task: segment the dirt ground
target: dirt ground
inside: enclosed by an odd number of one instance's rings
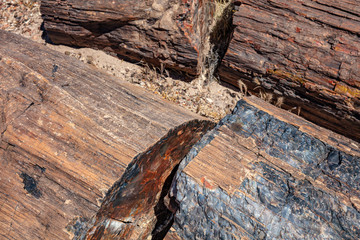
[[[39,10],[40,4],[40,0],[0,0],[0,29],[12,32],[41,43],[52,49],[91,65],[98,69],[112,75],[142,87],[150,91],[160,95],[164,98],[192,111],[217,121],[232,111],[236,103],[243,95],[239,91],[235,91],[221,85],[217,81],[213,81],[206,87],[202,87],[199,83],[200,79],[194,79],[190,82],[173,79],[167,75],[167,71],[161,71],[141,62],[135,64],[127,62],[103,52],[103,51],[84,48],[79,49],[61,45],[53,45],[45,42],[42,36],[43,32],[40,28],[42,23],[41,15]]]

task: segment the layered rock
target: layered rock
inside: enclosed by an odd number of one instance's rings
[[[214,124],[200,117],[127,82],[120,80],[73,59],[16,35],[0,31],[0,108],[0,164],[1,168],[0,187],[0,238],[11,239],[67,239],[81,230],[82,223],[91,218],[98,210],[105,192],[121,177],[127,166],[136,155],[145,151],[163,137],[169,130],[181,125],[184,132],[194,141],[201,137],[201,133]],[[197,127],[199,131],[189,132]],[[181,134],[173,132],[180,138]]]
[[[236,9],[233,22],[235,30],[227,52],[221,64],[219,71],[222,80],[237,86],[245,83],[250,92],[257,94],[274,103],[281,97],[282,106],[287,109],[296,108],[300,114],[311,121],[357,140],[360,141],[360,41],[358,36],[360,32],[360,12],[357,0],[343,1],[326,1],[320,0],[286,1],[280,0],[242,1],[235,1]]]
[[[194,239],[198,238],[301,239],[307,238],[356,239],[360,237],[359,144],[252,97],[238,103],[234,113],[223,120],[211,131],[213,124],[141,90],[33,43],[11,34],[0,32],[0,73],[1,83],[0,102],[1,122],[0,163],[3,169],[0,184],[2,199],[0,217],[0,232],[4,238],[25,239],[47,238],[54,239],[67,239],[70,230],[77,239],[149,239]],[[301,107],[301,114],[358,140],[358,88],[356,76],[357,44],[356,33],[357,7],[348,8],[349,1],[342,3],[316,1],[288,2],[275,1],[236,1],[234,37],[220,69],[221,76],[230,83],[238,85],[240,76],[250,92],[285,96],[284,104],[286,108]],[[203,2],[143,2],[131,3],[124,1],[107,2],[65,1],[44,1],[45,25],[52,37],[68,44],[87,44],[93,40],[95,47],[116,50],[119,43],[108,39],[126,36],[126,28],[131,33],[126,41],[141,39],[140,43],[151,48],[132,46],[127,54],[123,47],[119,53],[135,60],[144,59],[159,65],[163,64],[193,74],[196,64],[211,76],[227,43],[229,26],[221,28],[220,20],[202,24],[210,16],[216,16],[219,8],[201,7]],[[187,36],[187,54],[177,53],[186,62],[186,57],[192,58],[189,68],[170,57],[160,60],[153,60],[159,50],[152,45],[161,35],[153,23],[160,24],[168,13],[178,28],[168,32],[169,36]],[[334,41],[329,49],[319,40],[329,32],[334,32]],[[305,26],[295,28],[295,34],[305,33],[310,35],[285,37],[294,22],[300,22]],[[336,79],[336,60],[351,66],[340,70]],[[188,9],[183,19],[176,18],[178,6]],[[99,210],[102,189],[106,190],[118,179],[108,192]],[[194,55],[192,51],[198,47],[211,55]],[[335,16],[349,19],[350,25],[341,25]],[[320,11],[334,18],[320,18],[312,12]],[[162,5],[166,10],[164,15],[153,15]],[[274,19],[265,27],[261,24],[267,19]],[[319,46],[311,46],[312,40],[319,41]],[[232,4],[225,3],[226,13]],[[333,54],[333,58],[327,57],[326,50]],[[307,51],[312,52],[312,58],[308,60]],[[219,35],[221,44],[214,43]],[[136,28],[141,37],[135,38]],[[224,13],[220,19],[227,23]],[[203,45],[205,36],[209,45]],[[189,27],[188,22],[198,22]],[[208,15],[199,12],[209,10]],[[318,24],[328,24],[323,28]]]
[[[233,114],[225,118],[212,130],[214,124],[126,83],[97,71],[88,66],[15,35],[0,31],[0,40],[4,43],[0,46],[1,106],[1,129],[0,162],[3,169],[0,184],[0,192],[2,196],[0,231],[3,238],[24,239],[65,239],[72,235],[76,239],[142,239],[247,238],[251,239],[280,238],[302,239],[306,238],[355,239],[360,237],[360,194],[359,183],[360,147],[358,143],[312,124],[296,116],[253,97],[239,102]],[[102,191],[106,191],[116,180],[120,179],[109,189],[102,203]]]

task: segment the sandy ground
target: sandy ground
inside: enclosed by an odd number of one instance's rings
[[[160,95],[164,98],[192,111],[217,121],[232,111],[236,103],[242,96],[240,92],[232,90],[221,85],[216,81],[211,82],[207,87],[201,87],[198,79],[188,82],[173,79],[169,77],[166,71],[160,72],[161,71],[143,63],[134,64],[127,62],[98,50],[86,48],[78,49],[60,45],[53,45],[46,43],[41,37],[43,32],[40,29],[42,21],[39,9],[40,1],[32,0],[0,0],[0,29],[16,33],[30,39],[41,43],[52,49],[69,56],[74,57],[85,63],[90,64],[99,70],[138,85],[150,91]]]

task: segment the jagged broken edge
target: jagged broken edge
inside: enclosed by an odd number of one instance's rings
[[[234,8],[235,10],[234,2],[231,0],[214,0],[204,4],[207,12],[212,12],[212,14],[206,14],[204,22],[210,22],[210,25],[202,24],[202,32],[203,32],[201,49],[199,53],[198,72],[205,85],[217,78],[216,77],[216,72],[227,50],[234,31],[233,20]]]
[[[181,157],[172,169],[168,179],[165,180],[168,182],[167,190],[164,190],[161,186],[161,191],[156,194],[161,194],[163,196],[167,195],[168,190],[179,164],[184,158],[196,142],[202,138],[202,136],[215,127],[216,123],[206,120],[192,120],[177,127],[171,130],[162,138],[159,141],[142,153],[138,154],[131,162],[120,179],[109,189],[99,210],[95,216],[87,222],[82,222],[80,225],[81,230],[75,232],[73,239],[99,239],[96,233],[96,226],[104,229],[109,226],[111,221],[106,221],[106,217],[100,215],[104,213],[104,207],[116,200],[119,201],[116,197],[120,196],[121,192],[125,191],[127,187],[136,177],[140,176],[139,174],[145,172],[141,168],[145,166],[144,164],[145,160],[153,161],[159,154],[163,154],[168,148],[172,149],[171,154],[182,149]],[[187,133],[187,131],[191,131],[191,134],[187,137],[191,140],[185,144],[183,149],[180,143],[184,139],[181,139],[182,135]],[[159,233],[166,234],[163,229],[154,232],[155,235]],[[161,200],[160,198],[152,207],[156,207]],[[160,226],[163,224],[156,223],[156,226]],[[162,226],[166,230],[168,226]],[[159,178],[161,177],[163,173],[159,174]],[[177,145],[175,148],[170,147]],[[150,163],[147,167],[151,167]],[[114,236],[118,234],[117,232]]]

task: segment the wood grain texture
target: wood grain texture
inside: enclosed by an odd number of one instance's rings
[[[208,24],[212,22],[212,17],[215,11],[215,1],[185,0],[165,0],[137,1],[123,0],[109,1],[99,0],[95,1],[73,0],[60,1],[50,0],[42,0],[40,9],[44,20],[44,27],[52,42],[56,44],[64,44],[73,46],[97,48],[118,54],[118,56],[134,61],[144,61],[155,66],[183,72],[193,75],[197,75],[197,69],[201,56],[204,39],[203,35],[208,31]]]
[[[359,38],[360,30],[360,24],[359,5],[357,0],[341,1],[306,0],[296,1],[273,0],[269,1],[238,0],[234,2],[236,6],[233,22],[235,30],[227,52],[218,71],[222,80],[237,86],[240,79],[248,86],[248,90],[259,95],[265,92],[273,95],[272,102],[276,102],[276,97],[284,96],[283,107],[289,109],[294,107],[301,108],[300,114],[311,121],[356,140],[360,141],[360,42]]]
[[[122,174],[133,157],[142,152],[155,143],[171,129],[183,123],[200,117],[137,87],[92,68],[92,67],[16,35],[0,31],[0,108],[0,130],[1,134],[0,151],[1,174],[0,179],[0,238],[9,239],[69,239],[72,233],[66,231],[66,226],[77,216],[79,221],[86,220],[96,213],[104,193]],[[68,229],[74,232],[79,230],[69,225]]]
[[[201,148],[197,147],[197,153],[176,179],[176,186],[173,192],[180,206],[176,213],[173,229],[169,234],[185,239],[260,239],[356,239],[360,237],[360,207],[359,168],[360,158],[359,143],[345,138],[272,106],[264,101],[252,97],[240,101],[232,114],[223,120],[212,134],[213,140]]]

